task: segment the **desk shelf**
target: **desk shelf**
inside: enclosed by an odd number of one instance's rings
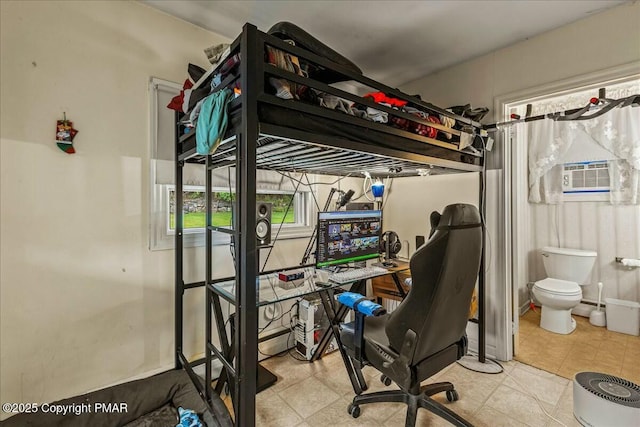
[[[353,283],[348,283],[340,284],[331,282],[319,284],[314,276],[315,269],[311,267],[304,268],[305,278],[289,282],[286,285],[279,280],[277,273],[262,274],[258,277],[257,296],[258,301],[257,306],[260,307],[267,305],[292,299],[300,298],[310,294],[351,285]],[[238,285],[234,279],[209,285],[209,289],[232,304],[236,304],[236,288]]]
[[[371,283],[373,297],[376,298],[378,303],[382,303],[381,299],[389,299],[402,302],[403,296],[399,291],[393,278],[389,275],[385,276],[374,278]],[[396,273],[406,296],[411,288],[403,283],[405,279],[411,277],[410,271],[405,271]]]

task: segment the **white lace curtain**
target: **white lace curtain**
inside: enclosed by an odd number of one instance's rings
[[[624,107],[614,109],[596,118],[585,120],[557,121],[545,119],[528,123],[529,195],[530,202],[539,203],[559,203],[563,201],[561,169],[553,167],[560,164],[569,149],[579,149],[579,144],[587,138],[593,141],[613,155],[615,160],[609,160],[609,171],[611,187],[610,200],[612,204],[640,204],[640,188],[639,184],[640,166],[640,108]]]

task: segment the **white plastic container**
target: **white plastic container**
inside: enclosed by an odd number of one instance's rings
[[[608,330],[636,336],[640,336],[640,303],[632,301],[615,299],[609,298],[605,298],[606,308],[606,322]]]

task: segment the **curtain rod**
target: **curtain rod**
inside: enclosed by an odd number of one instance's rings
[[[563,121],[574,120],[585,120],[597,117],[617,107],[622,107],[631,106],[635,107],[640,106],[640,96],[638,94],[616,100],[608,99],[604,97],[604,90],[601,88],[599,98],[591,98],[589,104],[584,107],[580,108],[534,116],[530,116],[532,104],[528,104],[525,117],[523,118],[516,114],[511,114],[510,118],[513,120],[486,125],[482,129],[488,132],[494,132],[498,130],[502,127],[510,126],[515,124],[535,121],[547,118]],[[595,113],[585,116],[585,113],[594,109],[598,109]]]

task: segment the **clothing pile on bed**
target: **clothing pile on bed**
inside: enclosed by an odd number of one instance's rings
[[[295,100],[309,103],[378,123],[389,124],[394,127],[434,139],[438,137],[438,129],[409,119],[392,116],[390,121],[387,112],[354,102],[304,85],[280,78],[270,77],[269,82],[277,97],[287,100]],[[363,97],[379,104],[414,115],[420,119],[436,124],[451,128],[455,126],[455,119],[442,115],[432,115],[408,105],[408,102],[388,96],[382,92],[367,93]],[[272,47],[267,45],[267,60],[270,64],[303,77],[313,77],[319,74],[320,69],[300,61],[297,56]],[[444,136],[448,140],[452,139],[452,133],[444,132]],[[289,44],[296,45],[296,40],[286,40]],[[287,35],[291,35],[290,31]]]
[[[206,72],[201,68],[189,63],[189,78],[185,81],[183,89],[166,107],[190,115],[182,121],[186,133],[196,127],[196,151],[202,155],[213,154],[225,133],[229,121],[227,110],[228,103],[240,95],[239,72],[240,54],[230,55],[230,47],[225,44],[207,48],[205,52],[217,73],[205,77]],[[367,93],[363,98],[384,106],[416,117],[419,121],[397,116],[370,106],[355,102],[285,79],[271,76],[267,80],[276,97],[287,100],[294,100],[320,106],[377,123],[386,124],[395,128],[433,139],[452,140],[452,133],[429,126],[426,122],[452,129],[461,129],[461,125],[452,118],[444,115],[429,113],[409,105],[407,101],[391,97],[382,92]],[[338,65],[337,70],[341,69],[361,75],[361,70],[354,64],[298,27],[288,22],[282,22],[273,26],[268,32],[284,41],[300,48],[308,50]],[[267,44],[265,55],[266,62],[302,77],[309,78],[329,84],[346,80],[343,74],[300,60],[297,56]],[[487,109],[471,109],[468,105],[447,111],[476,120],[486,113]],[[220,90],[223,81],[233,82]],[[204,79],[194,90],[194,82]]]
[[[374,122],[385,124],[423,136],[436,139],[439,131],[435,128],[412,120],[392,115],[389,120],[389,113],[345,99],[329,93],[324,92],[282,79],[270,78],[269,81],[275,90],[275,95],[283,99],[293,99],[317,105]],[[368,98],[381,105],[413,115],[422,120],[452,128],[456,125],[456,121],[452,118],[442,115],[429,114],[416,108],[409,106],[407,101],[390,97],[382,92],[364,94],[363,98]],[[453,134],[446,132],[442,132],[446,139],[451,140]]]
[[[269,82],[277,96],[282,99],[302,101],[368,120],[389,125],[403,130],[434,139],[438,138],[439,130],[426,124],[393,115],[389,119],[389,113],[367,106],[284,79],[271,77]],[[283,39],[287,42],[311,51],[357,74],[362,74],[361,70],[354,64],[298,27],[290,23],[282,22],[269,29],[269,33]],[[304,77],[309,77],[328,84],[345,79],[336,73],[326,76],[327,71],[300,61],[296,56],[268,46],[267,61],[277,67]],[[461,124],[451,117],[439,114],[431,114],[409,105],[407,101],[390,97],[380,91],[362,96],[381,105],[408,113],[422,120],[454,129],[462,129]],[[487,108],[472,109],[470,105],[449,108],[449,112],[478,121],[488,112]],[[451,133],[441,130],[444,140],[451,140],[453,137]]]
[[[189,76],[185,81],[180,94],[174,97],[167,107],[176,111],[190,114],[189,120],[194,124],[200,112],[200,108],[206,97],[215,92],[226,77],[231,74],[237,75],[238,69],[240,62],[240,55],[236,54],[229,58],[225,57],[220,57],[220,62],[224,61],[224,63],[218,72],[212,76],[207,77],[207,79],[195,89],[192,89],[195,83],[200,80],[205,73],[205,70],[193,64],[189,64],[188,72]],[[234,85],[234,96],[240,96],[240,91],[239,82]]]
[[[226,131],[228,121],[227,104],[242,93],[237,79],[230,89],[226,87],[219,91],[223,81],[230,75],[237,77],[241,58],[239,54],[229,56],[230,50],[220,51],[221,44],[217,49],[211,48],[204,50],[211,60],[214,51],[217,62],[213,64],[214,68],[220,64],[218,72],[207,77],[196,89],[192,89],[195,83],[202,79],[205,74],[205,70],[193,64],[189,64],[188,72],[189,77],[185,82],[179,95],[175,96],[167,106],[167,108],[190,115],[182,120],[186,134],[196,127],[196,150],[198,154],[206,155],[215,152]]]

